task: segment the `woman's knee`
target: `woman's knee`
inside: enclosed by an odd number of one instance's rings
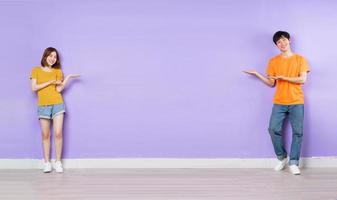
[[[50,138],[50,132],[46,131],[43,131],[42,134],[42,140],[49,140]]]
[[[63,135],[62,137],[62,131],[57,131],[53,134],[55,134],[55,139],[59,140],[62,139]]]

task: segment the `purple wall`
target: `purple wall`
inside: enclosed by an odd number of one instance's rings
[[[256,79],[242,73],[243,69],[255,69],[264,73],[268,59],[278,53],[271,39],[276,30],[287,30],[293,35],[293,50],[307,57],[312,70],[305,85],[306,101],[305,133],[303,147],[303,156],[337,156],[337,117],[336,68],[337,2],[331,1],[286,0],[282,1],[215,0],[211,1],[180,0],[164,1],[153,0],[135,1],[128,0],[104,1],[65,1],[15,0],[11,1],[0,1],[0,51],[1,83],[0,118],[1,125],[0,138],[0,158],[41,158],[41,138],[36,112],[36,96],[30,90],[29,74],[32,67],[38,65],[44,48],[51,46],[58,48],[61,54],[65,73],[81,73],[81,80],[73,82],[64,94],[66,109],[64,158],[160,157],[165,158],[247,158],[274,157],[273,150],[267,129],[272,103],[273,89],[268,88]],[[288,144],[291,133],[288,127],[286,140]]]

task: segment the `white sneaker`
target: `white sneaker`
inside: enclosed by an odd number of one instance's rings
[[[57,173],[62,173],[63,171],[63,169],[61,161],[56,161],[54,165],[54,168]]]
[[[288,160],[289,159],[285,158],[282,160],[278,160],[278,162],[276,166],[274,168],[275,171],[280,171],[284,169],[288,161]]]
[[[44,173],[48,173],[52,171],[52,166],[50,162],[44,162],[43,165],[43,171]]]
[[[301,172],[300,171],[299,167],[296,165],[290,165],[289,168],[290,172],[294,175],[300,175]]]

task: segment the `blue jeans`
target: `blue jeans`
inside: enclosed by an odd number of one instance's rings
[[[269,128],[268,128],[274,148],[275,153],[278,159],[281,160],[287,157],[287,153],[284,147],[282,139],[282,129],[285,118],[288,116],[292,129],[292,140],[290,154],[290,158],[289,165],[298,165],[299,163],[301,147],[303,132],[304,108],[304,104],[292,105],[284,105],[274,104],[271,115],[270,119]]]

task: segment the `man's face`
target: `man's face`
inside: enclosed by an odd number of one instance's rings
[[[281,52],[288,52],[286,51],[290,50],[290,40],[289,40],[285,37],[282,36],[276,43],[276,45]]]

